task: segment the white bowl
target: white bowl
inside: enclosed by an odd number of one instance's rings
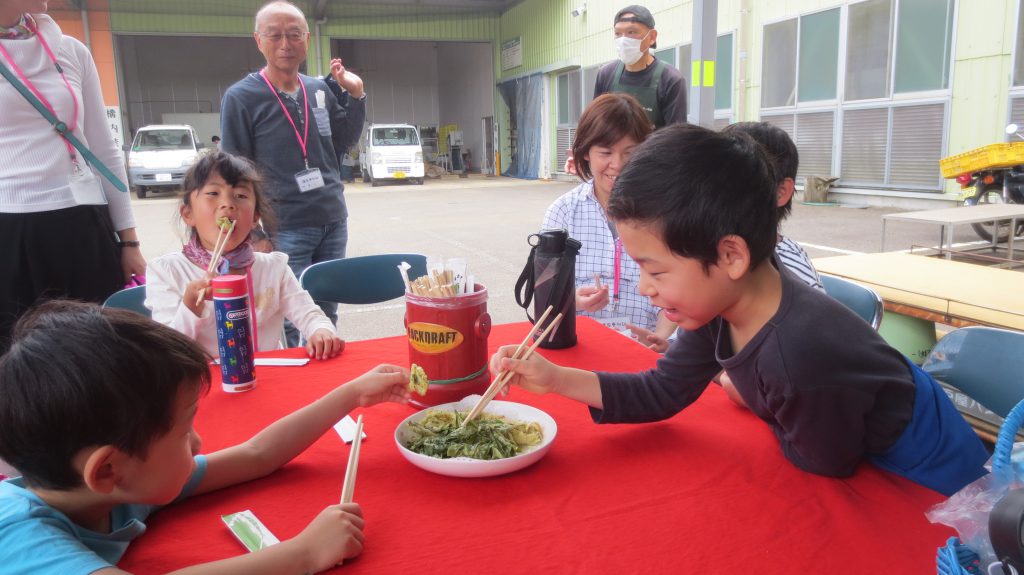
[[[538,422],[542,429],[543,438],[539,445],[530,447],[523,453],[509,458],[493,460],[481,460],[465,457],[442,459],[416,453],[406,448],[404,444],[416,439],[416,434],[408,427],[408,423],[423,420],[431,411],[470,411],[478,400],[480,395],[470,395],[458,402],[443,404],[427,408],[406,418],[400,423],[395,432],[396,443],[401,454],[414,465],[428,471],[443,475],[458,477],[485,477],[506,474],[522,469],[540,460],[550,448],[557,432],[557,426],[553,418],[544,412],[531,406],[505,401],[490,401],[484,411],[491,414],[502,415],[512,420],[524,422]]]

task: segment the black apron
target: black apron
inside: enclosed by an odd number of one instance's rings
[[[666,121],[658,102],[657,93],[665,65],[663,61],[656,59],[653,77],[647,86],[633,86],[620,83],[621,76],[626,67],[621,61],[617,63],[610,88],[611,92],[625,93],[634,96],[646,112],[649,119],[656,129],[666,126]]]

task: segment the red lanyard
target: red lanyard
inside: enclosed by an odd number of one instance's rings
[[[304,133],[300,136],[298,129],[291,115],[279,95],[277,91],[267,77],[264,69],[260,73],[268,87],[278,100],[282,110],[292,126],[302,151],[304,161],[307,169],[309,168],[307,156],[307,150],[306,143],[308,138],[309,112],[308,100],[304,84],[299,77],[299,82],[303,95],[305,110]]]
[[[79,103],[76,95],[50,47],[38,30],[33,22],[26,20],[26,26],[33,32],[64,82],[73,102],[73,113],[69,128],[73,133],[77,126]],[[58,116],[55,109],[45,97],[29,80],[24,73],[0,42],[0,51],[4,56],[22,81],[56,118]],[[77,165],[77,156],[73,146],[61,135],[72,162]]]

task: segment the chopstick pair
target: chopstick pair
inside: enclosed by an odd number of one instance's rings
[[[220,228],[220,232],[216,241],[210,262],[206,271],[208,276],[213,273],[214,269],[222,255],[228,240],[235,226],[235,220],[231,220],[226,230],[224,224]],[[200,292],[195,304],[197,306],[201,304],[205,297],[206,288],[203,288]]]
[[[355,436],[352,443],[342,489],[341,503],[351,503],[353,500],[358,464],[360,448],[363,434],[363,415],[359,414],[357,421]]]
[[[512,355],[512,359],[527,360],[537,348],[557,326],[563,318],[563,314],[559,313],[548,325],[532,345],[526,347],[530,340],[536,333],[553,309],[550,305],[536,322],[522,342]],[[503,369],[495,378],[476,404],[462,422],[461,427],[465,426],[482,413],[484,408],[505,385],[514,373]]]

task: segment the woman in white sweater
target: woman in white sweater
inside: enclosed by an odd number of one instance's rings
[[[39,298],[64,297],[100,302],[145,270],[128,195],[119,191],[99,174],[4,77],[0,79],[0,247],[0,352],[7,348],[14,321]],[[107,126],[106,113],[95,63],[82,42],[63,35],[56,23],[46,14],[47,0],[7,0],[0,2],[0,63],[16,80],[32,91],[113,174],[126,182],[123,158]]]
[[[247,159],[215,151],[204,156],[189,169],[184,180],[185,193],[180,208],[181,218],[188,227],[188,240],[181,251],[163,255],[148,266],[145,305],[152,310],[154,320],[174,328],[193,338],[213,356],[218,353],[215,319],[210,304],[199,293],[209,296],[210,277],[207,273],[218,238],[227,233],[222,256],[213,266],[217,274],[228,273],[251,276],[250,308],[255,318],[257,350],[272,350],[280,347],[284,318],[289,319],[305,337],[308,355],[321,359],[332,357],[343,351],[344,343],[336,334],[335,326],[301,286],[287,265],[288,255],[278,252],[262,253],[252,250],[250,234],[255,225],[270,215],[260,193],[258,173]],[[234,222],[229,231],[221,226],[225,218]]]

